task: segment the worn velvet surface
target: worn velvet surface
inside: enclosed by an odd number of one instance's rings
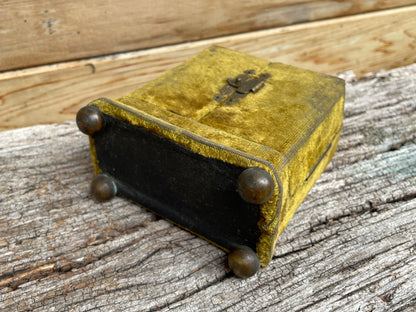
[[[258,225],[262,233],[257,244],[257,252],[262,266],[266,266],[272,257],[277,238],[285,228],[295,212],[334,154],[342,127],[344,96],[344,81],[338,78],[301,69],[278,63],[272,63],[255,57],[218,47],[213,47],[204,51],[162,76],[141,88],[115,100],[99,99],[90,104],[98,107],[102,112],[170,139],[206,157],[212,157],[244,168],[253,167],[263,168],[273,177],[275,188],[271,199],[259,207],[261,216]],[[256,76],[266,73],[270,75],[263,88],[256,93],[251,92],[236,103],[227,104],[224,100],[217,101],[215,96],[223,86],[227,84],[227,78],[235,77],[247,70],[254,70]],[[93,138],[90,145],[97,173],[101,171],[95,154]]]

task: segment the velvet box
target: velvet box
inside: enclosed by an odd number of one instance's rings
[[[213,47],[203,51],[179,66],[131,93],[113,100],[100,98],[81,109],[77,116],[79,129],[89,135],[92,157],[97,175],[92,184],[92,191],[98,199],[105,200],[117,194],[132,200],[229,252],[229,263],[236,275],[244,277],[253,275],[260,266],[265,267],[272,257],[277,239],[334,154],[342,128],[344,95],[344,81],[338,78],[278,63],[268,61],[219,47]]]

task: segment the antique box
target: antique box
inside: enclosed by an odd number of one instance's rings
[[[99,200],[109,199],[117,194],[134,201],[229,252],[229,265],[237,276],[247,277],[268,264],[273,254],[276,241],[303,200],[334,154],[342,127],[344,96],[344,81],[338,78],[261,59],[219,47],[207,49],[153,81],[133,92],[114,100],[99,98],[80,110],[77,116],[77,123],[81,131],[89,135],[92,156],[97,176],[92,183],[92,191]]]

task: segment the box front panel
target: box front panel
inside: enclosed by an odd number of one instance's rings
[[[193,152],[187,148],[142,128],[128,124],[108,115],[104,114],[105,122],[105,128],[94,136],[94,142],[99,166],[103,173],[111,175],[116,181],[119,194],[143,205],[156,213],[228,250],[232,249],[240,245],[244,245],[256,250],[256,244],[260,235],[258,223],[260,217],[259,206],[244,202],[236,191],[236,182],[241,172],[245,169],[216,159],[202,156]]]

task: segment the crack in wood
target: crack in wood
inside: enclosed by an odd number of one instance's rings
[[[101,296],[123,291],[128,290],[136,289],[140,287],[141,286],[148,286],[148,283],[138,283],[140,284],[135,284],[129,285],[114,289],[108,290],[107,289],[99,290],[91,297],[85,298],[81,300],[72,302],[72,304],[76,306],[80,306],[85,303],[93,301],[97,299]],[[99,307],[94,307],[90,309],[84,311],[88,311],[96,309],[102,307],[106,306],[104,305],[103,305]],[[112,306],[112,303],[108,304]]]
[[[221,283],[227,279],[231,278],[235,275],[231,272],[227,272],[227,273],[220,276],[215,279],[209,283],[208,283],[202,287],[195,289],[195,290],[188,293],[185,293],[174,299],[167,302],[162,305],[157,306],[147,311],[150,312],[155,312],[163,309],[168,307],[173,304],[183,300],[191,297],[211,287]]]
[[[370,253],[369,255],[362,258],[358,258],[351,261],[351,263],[347,263],[347,265],[341,265],[341,267],[337,270],[332,273],[335,274],[351,271],[353,272],[355,271],[359,268],[376,258],[376,257],[386,253],[387,251],[392,249],[393,248],[399,247],[407,243],[403,242],[394,246],[394,247],[390,246],[386,248],[384,248],[379,251],[375,253]]]
[[[394,143],[395,144],[390,145],[386,151],[387,152],[396,151],[405,146],[409,144],[415,144],[416,142],[416,135],[411,135],[410,137],[399,141]]]
[[[403,196],[396,197],[386,201],[385,203],[388,204],[392,204],[397,203],[410,201],[416,198],[416,192],[408,194],[407,194]]]
[[[158,248],[151,252],[143,258],[136,262],[130,265],[125,267],[121,270],[117,271],[119,272],[122,272],[130,270],[138,266],[141,266],[144,262],[148,260],[165,248]]]
[[[19,286],[30,281],[44,277],[56,271],[56,263],[51,263],[43,265],[24,271],[6,279],[0,280],[0,289],[7,287],[11,288],[12,290],[16,290]]]
[[[309,308],[314,306],[322,302],[328,298],[324,296],[308,304],[303,306],[293,312],[302,312]]]
[[[389,311],[393,312],[397,312],[410,311],[414,311],[414,309],[416,306],[416,296],[413,298],[409,298],[410,300],[406,304],[401,306],[396,309],[392,310]],[[412,308],[412,310],[407,310],[408,308]]]
[[[342,220],[348,218],[355,218],[362,215],[366,213],[372,213],[376,212],[379,213],[387,210],[387,208],[381,209],[379,207],[385,204],[400,203],[398,202],[408,201],[416,198],[416,192],[408,195],[390,200],[382,201],[367,200],[364,205],[358,206],[361,208],[349,212],[345,212],[339,215],[331,217],[327,216],[324,221],[321,221],[310,225],[309,232],[316,232],[322,229],[328,230],[329,227],[338,224]],[[311,248],[316,245],[334,235],[335,234],[330,234],[332,235],[327,235],[318,240],[311,241],[307,244],[288,252],[281,254],[274,255],[272,259],[274,260],[284,258],[304,251]],[[365,259],[361,259],[359,263],[353,265],[355,266],[360,266],[357,264],[367,262],[379,254],[375,254]],[[402,244],[395,246],[396,247],[402,245]]]
[[[313,246],[305,246],[300,248],[294,249],[291,251],[281,254],[274,255],[272,258],[272,260],[274,260],[287,257],[292,255],[295,254],[299,253],[308,249],[312,247]]]
[[[309,232],[315,232],[322,228],[328,228],[328,226],[334,225],[340,222],[344,219],[349,218],[355,218],[362,215],[366,213],[380,212],[378,207],[383,203],[379,202],[375,202],[374,200],[368,200],[362,205],[358,206],[358,209],[354,210],[345,211],[339,215],[333,216],[327,216],[324,220],[310,225]]]
[[[361,216],[366,213],[380,213],[384,211],[388,210],[388,208],[380,208],[384,205],[389,204],[393,204],[410,201],[416,198],[416,192],[383,201],[378,199],[368,200],[362,205],[357,206],[358,209],[346,211],[338,215],[334,216],[326,216],[325,220],[314,223],[310,225],[309,231],[312,233],[320,230],[321,229],[327,229],[331,226],[335,225],[339,223],[345,219],[351,218],[355,218]]]
[[[25,269],[11,272],[6,272],[0,276],[0,289],[8,287],[13,291],[17,289],[20,286],[31,281],[41,279],[49,275],[63,273],[86,266],[92,263],[113,255],[137,243],[143,239],[143,236],[139,239],[136,239],[96,256],[89,254],[81,261],[69,261],[63,256],[58,259],[54,262],[42,264],[34,268]],[[141,259],[140,263],[151,257],[163,248],[159,248],[145,257],[144,259]],[[109,239],[101,242],[100,244],[105,244]],[[130,233],[130,230],[122,234]],[[136,228],[140,228],[144,226],[133,227]],[[70,252],[75,254],[75,251]]]
[[[390,303],[393,300],[395,292],[395,289],[393,289],[393,290],[389,292],[379,296],[379,297],[382,301],[386,303]]]
[[[358,293],[365,289],[368,289],[370,286],[375,285],[381,282],[384,278],[385,277],[381,277],[374,280],[370,280],[372,281],[368,283],[363,283],[365,284],[361,286],[356,288],[351,291],[345,293],[341,296],[339,300],[341,300],[352,296],[353,295]]]

